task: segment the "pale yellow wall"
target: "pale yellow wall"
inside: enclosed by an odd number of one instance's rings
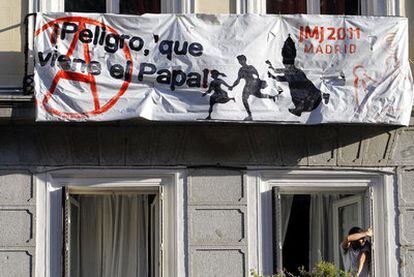
[[[23,42],[24,34],[23,21],[28,9],[27,0],[0,0],[0,87],[9,86],[16,86],[21,87],[22,83],[24,64],[24,57],[23,50],[24,46]]]
[[[238,0],[196,0],[195,3],[195,12],[198,13],[236,13],[236,1]]]
[[[412,0],[401,0],[402,8],[402,14],[400,15],[408,17],[409,23],[409,40],[410,60],[414,62],[414,1]],[[414,66],[411,62],[411,68],[414,73]]]

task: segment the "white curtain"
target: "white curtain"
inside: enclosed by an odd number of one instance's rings
[[[150,240],[151,246],[150,245],[151,257],[151,262],[150,260],[151,268],[151,277],[155,277],[159,276],[159,240],[159,233],[160,235],[159,226],[159,205],[158,196],[157,194],[152,202],[150,208],[150,235],[152,236]]]
[[[320,261],[327,261],[334,262],[334,249],[336,249],[333,243],[333,217],[332,206],[334,201],[340,197],[334,194],[319,193],[321,194],[311,194],[309,221],[310,226],[309,231],[309,268],[311,268]]]
[[[290,219],[291,209],[293,201],[294,195],[282,195],[281,198],[281,217],[282,223],[282,246],[284,242],[287,232],[289,220]]]
[[[148,238],[149,224],[149,208],[147,195],[99,195],[95,196],[80,196],[81,215],[80,230],[80,277],[144,277],[149,276],[147,272],[155,270],[149,268],[149,242]],[[155,254],[152,250],[151,256]]]

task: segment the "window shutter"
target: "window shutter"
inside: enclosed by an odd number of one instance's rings
[[[79,202],[70,195],[67,187],[65,186],[62,191],[63,199],[62,203],[63,205],[63,273],[63,277],[79,277],[80,275],[79,269],[80,257],[79,253],[80,237],[80,229],[79,231],[80,223],[80,206]]]
[[[273,240],[273,266],[274,270],[278,273],[283,273],[283,261],[282,252],[283,248],[282,241],[282,227],[281,204],[281,198],[278,187],[272,187],[272,212],[273,216],[272,218]]]
[[[69,196],[68,189],[66,186],[62,187],[62,192],[63,220],[63,229],[62,227],[63,233],[63,276],[65,277],[69,277],[70,275],[70,259],[69,261],[70,254],[70,250],[69,246],[70,240],[70,233],[69,235],[70,229],[70,221],[69,223],[70,217],[70,211]]]
[[[365,202],[367,206],[364,208],[369,212],[368,217],[369,227],[373,228],[373,233],[375,233],[374,224],[374,195],[373,187],[369,186],[365,196],[366,200]],[[375,273],[375,236],[374,234],[371,238],[371,266],[370,264],[371,270],[371,276],[376,276]]]
[[[164,276],[164,269],[163,271],[164,265],[164,256],[165,251],[164,246],[165,246],[164,239],[164,224],[168,225],[164,218],[164,211],[165,207],[164,207],[166,199],[165,198],[165,194],[164,190],[165,190],[164,186],[161,185],[159,188],[159,218],[158,216],[159,224],[159,254],[159,268],[158,266],[159,272],[159,276],[162,277]]]

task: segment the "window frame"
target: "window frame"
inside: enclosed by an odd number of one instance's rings
[[[185,248],[187,244],[184,234],[184,195],[185,191],[184,174],[183,170],[145,169],[77,169],[53,170],[43,169],[35,176],[36,194],[36,238],[35,277],[43,277],[60,276],[62,272],[63,260],[63,245],[62,206],[64,186],[83,187],[89,189],[124,189],[128,190],[156,189],[160,190],[160,199],[163,203],[163,218],[161,222],[160,230],[163,241],[160,246],[163,253],[162,258],[162,272],[160,277],[177,276],[185,276]]]
[[[359,222],[357,226],[361,226],[361,228],[365,228],[368,226],[364,226],[363,222],[365,218],[363,209],[367,206],[364,206],[364,197],[360,194],[355,194],[357,195],[350,196],[343,199],[338,200],[333,203],[333,212],[332,210],[333,218],[333,230],[339,230],[339,225],[340,225],[338,220],[339,216],[339,212],[338,211],[339,207],[343,207],[352,204],[357,204],[359,218],[358,216]],[[341,256],[339,251],[334,251],[334,264],[339,268]],[[339,237],[338,231],[333,234],[333,238],[334,242],[333,245],[340,245],[343,238]],[[369,218],[368,222],[371,223],[371,218]],[[369,210],[364,212],[370,214]],[[369,201],[371,199],[366,199]],[[363,193],[366,194],[366,192]]]
[[[248,230],[249,268],[254,269],[265,276],[273,273],[273,243],[273,239],[272,220],[272,187],[278,187],[282,192],[303,193],[322,191],[327,192],[331,189],[336,191],[340,190],[367,190],[371,192],[372,206],[372,217],[374,234],[373,239],[374,249],[373,253],[374,257],[374,272],[387,273],[386,276],[398,276],[398,259],[393,253],[397,253],[397,239],[398,227],[395,223],[397,219],[395,198],[396,189],[394,171],[390,168],[384,168],[383,170],[373,169],[356,170],[348,169],[325,169],[299,170],[295,169],[289,170],[282,169],[268,170],[252,170],[247,172],[245,179],[248,191]]]

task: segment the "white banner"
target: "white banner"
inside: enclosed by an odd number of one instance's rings
[[[413,88],[408,55],[408,22],[407,18],[385,17],[304,15],[207,15],[199,14],[177,15],[167,14],[135,16],[71,13],[37,14],[35,37],[35,93],[37,105],[37,121],[103,121],[139,118],[162,121],[230,121],[294,123],[303,124],[334,123],[378,123],[408,125],[412,106]]]

